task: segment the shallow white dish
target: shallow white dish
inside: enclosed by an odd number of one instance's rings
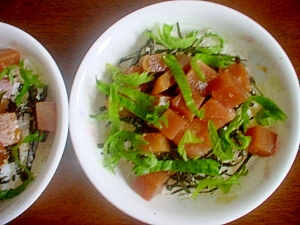
[[[76,154],[81,165],[86,174],[98,191],[119,209],[138,220],[151,224],[223,224],[234,220],[248,213],[262,203],[275,191],[287,174],[296,156],[299,142],[300,121],[299,114],[299,87],[295,71],[287,55],[273,37],[263,28],[251,19],[236,11],[218,4],[200,1],[170,1],[148,6],[130,14],[111,26],[94,44],[87,53],[78,70],[72,88],[70,100],[70,133]],[[138,48],[139,39],[147,29],[153,29],[156,24],[175,24],[178,21],[183,30],[197,29],[202,30],[211,29],[224,38],[234,46],[234,52],[247,59],[247,66],[258,85],[266,95],[273,99],[289,117],[284,123],[280,122],[278,128],[279,139],[277,152],[275,156],[262,159],[257,158],[249,164],[249,174],[241,180],[241,187],[234,187],[230,193],[225,195],[219,192],[212,195],[206,194],[200,195],[196,201],[180,197],[165,195],[158,195],[149,202],[142,199],[131,187],[125,173],[118,169],[114,175],[102,166],[101,150],[97,146],[106,130],[92,121],[89,116],[96,113],[100,104],[98,91],[96,90],[95,77],[102,78],[106,63],[115,64],[120,58],[128,55]]]
[[[52,100],[56,102],[57,114],[57,125],[55,134],[50,134],[46,142],[39,145],[34,162],[32,167],[32,171],[35,177],[34,181],[30,183],[24,191],[16,197],[0,202],[0,224],[5,224],[17,217],[33,204],[46,188],[53,176],[60,162],[65,146],[67,138],[69,118],[68,109],[68,98],[65,84],[60,71],[57,65],[52,57],[42,44],[38,42],[35,38],[18,28],[5,23],[0,23],[0,48],[12,48],[20,52],[21,56],[21,59],[28,59],[33,70],[40,75],[43,82],[49,85],[49,94]]]

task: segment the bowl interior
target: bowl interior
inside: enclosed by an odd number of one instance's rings
[[[61,73],[54,60],[46,49],[34,38],[30,35],[16,27],[4,23],[0,23],[0,48],[12,48],[19,51],[21,54],[21,59],[28,59],[30,65],[34,71],[40,75],[42,80],[49,85],[49,97],[46,98],[55,101],[57,105],[57,127],[55,135],[50,133],[46,142],[39,145],[32,168],[33,173],[36,178],[21,194],[13,198],[0,203],[0,223],[3,224],[8,222],[18,216],[30,206],[42,193],[50,181],[59,164],[66,143],[68,128],[68,100],[65,85]]]
[[[111,202],[117,207],[134,218],[152,224],[201,224],[222,224],[241,217],[255,208],[274,192],[289,171],[295,157],[299,140],[299,87],[296,81],[297,77],[292,65],[286,54],[273,37],[263,28],[251,19],[240,13],[229,8],[213,3],[198,1],[174,1],[156,4],[139,10],[125,17],[111,27],[95,42],[86,55],[76,75],[72,89],[70,100],[70,128],[72,141],[79,161],[85,172],[95,187]],[[158,195],[149,202],[145,201],[133,191],[126,173],[119,167],[114,175],[103,167],[101,152],[97,147],[97,143],[101,142],[106,130],[90,119],[89,116],[96,113],[103,100],[96,89],[95,76],[102,79],[106,63],[115,64],[120,58],[130,54],[144,42],[143,33],[148,29],[152,30],[157,25],[166,24],[173,24],[179,22],[183,32],[186,30],[197,29],[204,32],[210,29],[226,39],[228,52],[235,53],[244,58],[250,73],[264,93],[278,104],[289,117],[284,123],[278,123],[277,131],[279,135],[277,155],[267,158],[254,158],[248,163],[249,174],[241,180],[241,186],[235,186],[230,193],[225,195],[218,191],[213,194],[201,194],[196,201],[180,197],[165,195]]]

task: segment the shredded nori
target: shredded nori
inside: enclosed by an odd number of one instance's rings
[[[29,115],[30,121],[29,131],[31,134],[36,132],[38,129],[37,124],[37,120],[35,106],[37,102],[45,101],[48,93],[47,87],[43,88],[41,94],[35,86],[31,86],[28,92],[28,97],[27,101],[19,106],[16,105],[16,103],[10,100],[6,110],[6,112],[16,112],[17,118],[23,117],[27,114]],[[21,193],[32,180],[32,178],[25,170],[21,168],[15,163],[16,169],[16,174],[18,174],[23,183],[16,188],[7,190],[0,191],[0,200],[5,199],[11,198]],[[26,167],[30,172],[32,165],[38,147],[39,141],[30,141],[29,144],[28,157],[27,155]],[[15,145],[6,146],[7,151],[9,155],[8,158],[8,163],[13,163],[15,160],[12,153],[12,150]],[[15,181],[16,177],[14,174],[11,179],[5,176],[0,178],[0,184],[4,184],[11,181]],[[43,136],[42,142],[46,141],[48,132],[44,132],[40,134]],[[22,83],[19,87],[20,91],[22,87]]]

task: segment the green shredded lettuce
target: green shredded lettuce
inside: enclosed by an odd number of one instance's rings
[[[32,179],[34,178],[30,177],[24,181],[23,182],[21,185],[13,189],[5,190],[1,190],[0,193],[0,200],[9,199],[14,197],[18,195],[24,191],[28,185],[28,184],[34,180]]]
[[[119,69],[119,68],[109,64],[106,65],[108,71],[109,71],[114,81],[114,82],[129,85],[135,87],[140,85],[143,84],[147,83],[151,81],[155,78],[153,74],[149,74],[148,72],[144,72],[140,74],[136,72],[134,73],[127,74],[123,74]]]
[[[2,91],[4,92],[0,92],[0,104],[1,102],[3,97],[6,93],[8,91]]]
[[[189,130],[187,130],[184,134],[178,146],[177,150],[181,157],[186,161],[188,160],[185,148],[185,144],[196,143],[200,143],[203,141],[200,139],[193,133]]]
[[[147,36],[154,40],[158,43],[161,44],[170,50],[175,49],[184,49],[189,47],[193,45],[195,42],[197,38],[198,31],[191,31],[191,32],[187,34],[187,36],[183,38],[177,37],[172,36],[172,32],[174,27],[173,25],[163,24],[162,28],[163,29],[157,28],[157,34],[156,34],[151,31],[147,32],[146,35]]]
[[[211,119],[208,123],[208,127],[210,140],[211,141],[213,154],[217,157],[222,161],[230,160],[233,159],[234,153],[233,147],[225,140],[224,139],[219,137],[218,132],[212,120]]]
[[[260,111],[254,117],[256,121],[259,125],[266,126],[271,125],[277,122],[278,121],[284,121],[287,117],[287,115],[270,99],[266,97],[256,95],[258,96],[252,96],[248,98],[246,102],[243,103],[242,108],[242,117],[244,121],[243,127],[244,131],[246,130],[248,125],[250,121],[250,117],[248,116],[247,112],[252,102],[254,102],[258,103],[261,107]]]
[[[13,70],[14,70],[19,66],[17,65],[11,65],[6,67],[3,69],[4,70],[0,72],[0,80],[1,80],[6,77],[8,78],[11,83],[13,83],[14,82],[13,77]]]
[[[98,121],[103,121],[104,120],[109,121],[109,117],[108,112],[103,112],[99,114],[90,115],[90,117]]]
[[[119,95],[119,103],[124,107],[134,114],[138,117],[142,119],[148,123],[149,125],[152,124],[158,127],[160,127],[162,126],[162,122],[166,120],[163,119],[163,113],[168,107],[168,105],[162,106],[153,106],[151,110],[148,109],[150,108],[143,108],[139,106],[136,102],[130,99]]]
[[[224,40],[219,35],[212,33],[209,32],[203,35],[198,39],[196,44],[198,52],[201,52],[207,54],[218,54],[223,50],[224,44]],[[209,43],[205,45],[206,42],[210,42]]]
[[[204,117],[204,111],[202,110],[198,110],[192,97],[192,92],[184,72],[182,69],[175,56],[170,54],[166,54],[162,56],[162,58],[165,63],[172,72],[173,75],[180,89],[186,104],[188,107],[197,117],[202,118]]]
[[[117,117],[118,110],[120,105],[128,110],[140,118],[148,122],[148,124],[152,124],[158,127],[162,127],[162,123],[166,121],[162,114],[169,106],[169,104],[163,105],[154,105],[158,101],[158,97],[150,95],[138,90],[138,89],[135,87],[153,80],[153,75],[148,75],[148,73],[136,74],[122,74],[120,70],[111,65],[107,64],[108,68],[108,72],[112,73],[113,83],[108,84],[96,78],[96,85],[98,90],[104,93],[109,96],[109,105],[113,103],[113,108],[109,107],[109,111],[114,111],[109,113],[109,115],[116,119],[118,116]],[[119,123],[115,119],[116,123],[116,129]],[[116,91],[111,92],[111,87]],[[126,77],[129,76],[128,79],[122,77]]]
[[[157,160],[152,166],[148,166],[140,165],[137,163],[134,165],[133,172],[135,172],[138,176],[152,172],[165,171],[172,171],[176,172],[178,171],[183,172],[196,173],[200,173],[208,175],[215,176],[219,175],[220,165],[220,163],[212,159],[198,159],[196,160],[187,160],[189,161],[181,160]]]
[[[206,64],[214,68],[225,68],[234,63],[239,59],[237,56],[225,55],[220,55],[222,54],[216,55],[211,55],[202,53],[198,53],[194,56],[193,60],[196,61],[201,61]]]
[[[233,119],[225,130],[221,130],[223,131],[221,136],[232,146],[235,148],[240,150],[247,149],[249,145],[251,142],[251,137],[249,136],[245,136],[242,132],[241,128],[244,122],[244,121],[242,118],[241,114],[239,114]]]
[[[195,73],[200,80],[204,82],[206,82],[206,78],[198,64],[199,59],[198,61],[197,57],[193,57],[190,64],[192,69],[193,69]]]
[[[15,101],[17,105],[18,106],[22,104],[23,98],[29,90],[31,86],[35,86],[37,88],[43,88],[47,86],[48,85],[43,84],[38,74],[34,74],[33,70],[30,70],[24,66],[24,61],[20,61],[19,66],[20,74],[23,80],[23,84],[21,89],[17,96],[16,97]]]
[[[140,152],[137,148],[136,146],[143,145],[141,144],[146,144],[146,142],[142,140],[142,136],[132,131],[126,130],[121,130],[109,136],[105,143],[103,148],[104,166],[108,167],[110,170],[114,172],[114,169],[117,165],[123,156],[124,157],[131,160],[129,161],[135,161],[135,158],[139,156]],[[127,147],[123,144],[126,142],[130,143],[130,146]]]
[[[117,91],[118,87],[117,85],[112,84],[110,88],[110,94],[108,98],[109,109],[108,113],[109,119],[111,122],[112,128],[111,130],[112,134],[118,131],[119,129],[120,123],[121,121],[119,117],[119,99]]]
[[[39,131],[36,131],[36,132],[27,136],[22,140],[17,143],[12,149],[12,154],[14,158],[15,163],[21,168],[24,169],[24,170],[29,177],[32,177],[32,174],[25,165],[22,164],[19,158],[19,148],[21,144],[26,143],[37,141],[40,141],[44,139],[43,135],[40,135]]]
[[[205,179],[200,180],[195,191],[192,193],[191,198],[192,196],[195,200],[199,194],[203,189],[207,188],[211,190],[212,189],[219,189],[224,193],[228,193],[233,185],[235,184],[240,185],[240,177],[242,176],[246,176],[248,172],[248,171],[245,166],[244,166],[241,171],[227,178],[222,177],[222,176],[209,177],[203,178]]]

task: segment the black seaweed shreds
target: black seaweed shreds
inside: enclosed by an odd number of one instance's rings
[[[97,146],[99,148],[103,148],[104,147],[104,143],[98,143]]]
[[[0,184],[5,184],[9,182],[11,180],[6,177],[8,176],[3,176],[5,177],[0,177]]]

